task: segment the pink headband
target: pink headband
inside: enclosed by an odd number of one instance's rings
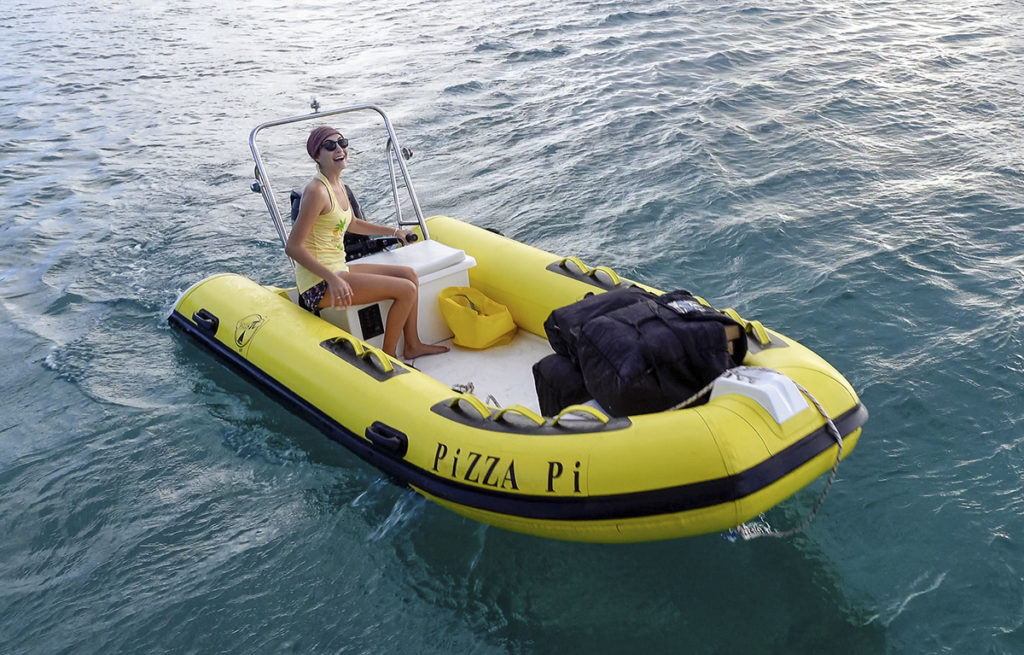
[[[307,151],[310,157],[315,160],[319,148],[325,139],[334,134],[340,134],[339,130],[326,126],[321,126],[313,129],[307,140]]]

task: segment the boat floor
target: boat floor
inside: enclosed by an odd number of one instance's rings
[[[540,413],[532,369],[536,362],[553,352],[547,340],[520,329],[508,345],[496,346],[483,350],[468,350],[454,345],[451,339],[441,342],[451,348],[447,353],[416,358],[412,363],[415,368],[457,390],[469,391],[486,403],[501,407],[518,404]]]

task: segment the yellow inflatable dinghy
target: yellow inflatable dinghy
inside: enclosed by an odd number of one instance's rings
[[[411,365],[385,355],[378,347],[386,303],[326,311],[319,318],[295,305],[295,290],[264,286],[237,274],[220,274],[201,281],[181,295],[168,321],[338,442],[401,483],[461,515],[502,528],[554,539],[596,542],[633,542],[676,538],[730,529],[759,516],[834,468],[856,445],[868,414],[850,384],[827,362],[792,339],[726,310],[743,328],[747,347],[743,365],[715,381],[704,403],[640,415],[611,416],[594,403],[571,405],[548,417],[540,413],[533,386],[532,365],[552,352],[543,325],[550,313],[592,294],[635,284],[606,269],[552,254],[449,217],[422,218],[391,123],[377,107],[361,106],[267,123],[255,129],[249,139],[258,168],[255,189],[262,193],[284,240],[285,234],[255,139],[264,128],[364,109],[380,113],[389,134],[388,159],[393,181],[396,162],[411,196],[416,218],[407,222],[398,211],[398,224],[417,227],[421,241],[370,256],[375,261],[413,266],[420,276],[421,339],[449,343],[452,334],[438,306],[438,296],[451,287],[468,287],[508,309],[517,329],[507,344],[476,350],[453,347],[449,353],[421,358]]]

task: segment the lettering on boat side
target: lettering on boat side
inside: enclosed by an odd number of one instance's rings
[[[265,324],[266,318],[259,314],[251,314],[241,319],[236,323],[234,331],[234,341],[237,348],[242,351],[247,347],[258,330]]]
[[[433,463],[433,471],[454,479],[499,489],[520,490],[515,459],[456,448],[452,451],[446,443],[438,442]],[[569,467],[559,461],[546,461],[546,493],[571,492],[575,494],[582,494],[580,485],[581,461],[576,461]],[[571,469],[571,476],[567,475],[567,467]]]
[[[547,492],[551,493],[555,493],[555,481],[561,477],[564,471],[564,467],[562,463],[558,461],[548,461],[547,488]],[[574,465],[573,478],[573,493],[581,493],[580,486],[580,470],[581,462],[576,461]]]

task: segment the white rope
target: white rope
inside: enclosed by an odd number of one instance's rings
[[[826,428],[838,445],[837,454],[826,484],[809,516],[797,527],[786,531],[777,531],[768,526],[750,523],[741,524],[729,532],[730,536],[738,536],[746,541],[763,537],[784,538],[796,535],[806,529],[818,514],[835,480],[842,455],[844,445],[842,436],[831,418],[820,403],[807,389],[797,382],[793,381],[800,392],[807,397],[826,421]],[[710,392],[714,385],[714,380],[685,401],[671,408],[671,410],[681,409],[689,406]],[[737,367],[749,370],[757,370],[775,373],[780,372],[762,367]],[[738,374],[738,369],[729,369],[719,377],[726,377]]]
[[[733,376],[735,369],[729,369],[717,378],[686,400],[670,408],[665,411],[673,411],[685,408],[693,404],[712,390],[715,383],[719,378]]]
[[[780,532],[766,526],[751,524],[742,524],[734,529],[745,541],[763,537],[786,538],[801,533],[811,524],[819,512],[836,478],[844,447],[843,438],[833,421],[816,398],[804,387],[794,381],[797,387],[813,404],[826,421],[826,427],[837,444],[837,454],[824,488],[819,496],[815,506],[803,523],[792,529]]]

